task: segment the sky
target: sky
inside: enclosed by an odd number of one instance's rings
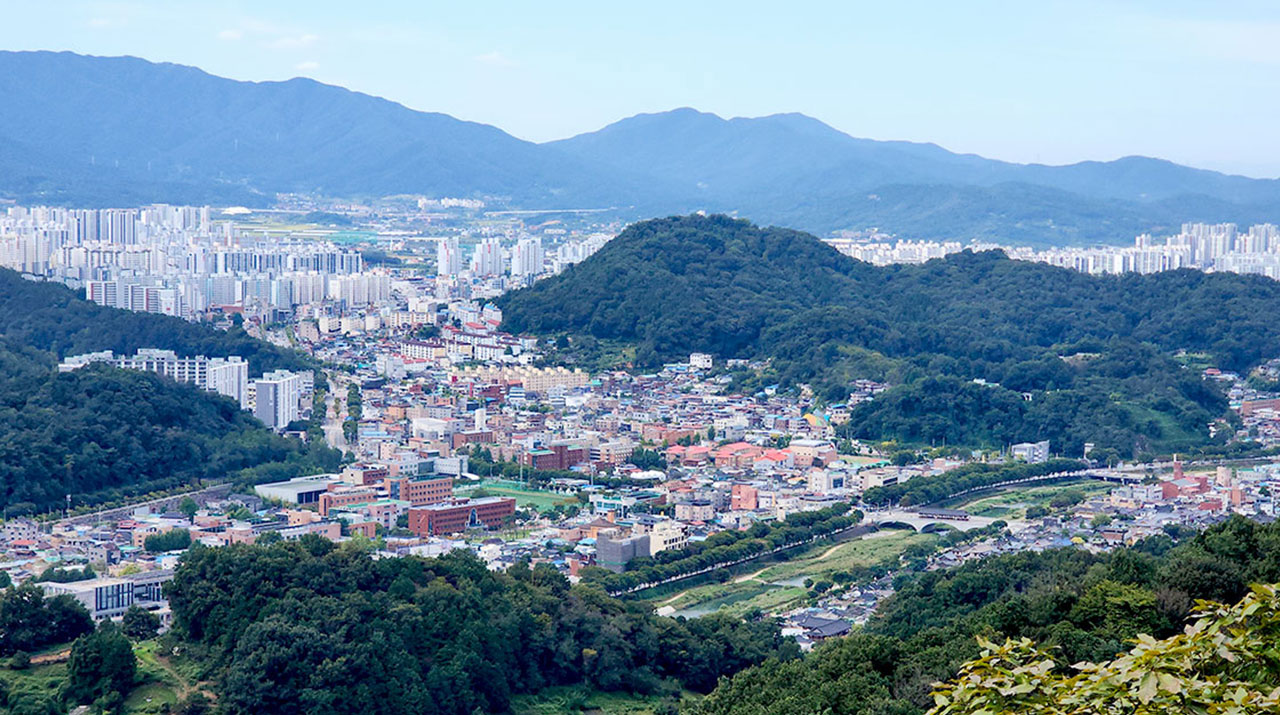
[[[70,51],[190,64],[222,77],[259,81],[305,76],[394,100],[409,107],[491,124],[525,140],[544,141],[591,131],[630,115],[690,106],[727,117],[802,112],[858,137],[935,142],[947,149],[1013,161],[1057,164],[1138,154],[1250,176],[1280,177],[1280,1],[1199,0],[982,0],[790,2],[662,0],[628,3],[533,0],[400,1],[142,2],[0,0],[0,49]]]

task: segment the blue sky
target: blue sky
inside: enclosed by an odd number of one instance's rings
[[[799,111],[855,136],[935,142],[949,149],[1014,161],[1060,163],[1141,154],[1256,176],[1280,177],[1280,2],[982,0],[863,2],[665,2],[620,3],[537,0],[442,2],[288,2],[128,2],[0,0],[0,49],[56,49],[190,64],[238,80],[273,80],[301,75],[396,100],[408,106],[496,125],[517,136],[539,142],[594,129],[631,114],[690,106],[730,117]]]

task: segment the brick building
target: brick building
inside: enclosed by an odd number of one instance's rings
[[[327,516],[331,510],[337,507],[369,502],[380,498],[374,489],[363,487],[339,487],[330,484],[330,489],[320,495],[318,502],[320,516]]]
[[[492,529],[501,528],[508,518],[515,514],[515,499],[498,497],[487,497],[478,499],[452,499],[447,502],[428,506],[411,508],[408,514],[408,525],[410,530],[422,537],[434,536],[461,532],[470,528],[485,527]]]
[[[416,507],[440,503],[450,500],[453,495],[453,478],[416,479],[398,478],[390,478],[384,481],[386,494],[390,499],[407,501]]]
[[[552,445],[543,449],[533,450],[521,454],[520,458],[524,465],[539,470],[566,470],[576,465],[587,461],[589,457],[589,452],[585,447],[574,445]]]

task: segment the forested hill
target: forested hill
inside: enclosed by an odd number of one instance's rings
[[[77,506],[183,486],[202,479],[253,478],[258,474],[290,476],[307,470],[336,467],[342,456],[317,440],[310,445],[274,434],[230,399],[158,376],[97,365],[64,374],[56,373],[57,358],[66,354],[106,349],[128,352],[140,347],[170,348],[181,354],[246,355],[254,371],[307,365],[306,358],[252,338],[239,329],[226,332],[176,319],[106,308],[84,301],[61,285],[30,283],[11,271],[0,270],[0,503],[11,515],[60,507],[69,492]]]
[[[77,292],[59,284],[26,280],[12,270],[0,268],[0,335],[14,345],[28,346],[61,358],[71,355],[110,349],[119,354],[131,354],[139,348],[159,348],[173,350],[182,356],[205,355],[211,357],[241,356],[248,359],[253,376],[278,368],[297,370],[311,365],[306,356],[254,338],[238,327],[223,331],[170,316],[134,312],[101,306],[80,297]]]
[[[630,227],[590,258],[560,275],[501,298],[506,330],[575,336],[580,346],[602,339],[632,342],[639,367],[649,367],[702,350],[722,357],[773,358],[773,379],[785,386],[810,382],[828,400],[842,400],[853,377],[870,377],[900,385],[881,399],[860,408],[854,436],[929,442],[998,444],[1040,438],[1055,440],[1054,449],[1076,454],[1086,440],[1129,454],[1135,450],[1201,445],[1209,438],[1204,426],[1226,410],[1222,396],[1172,359],[1176,351],[1204,352],[1221,368],[1243,369],[1280,353],[1280,324],[1269,317],[1280,313],[1280,283],[1262,277],[1180,271],[1159,274],[1096,277],[1043,265],[1010,260],[999,252],[959,254],[924,264],[878,268],[847,258],[807,234],[724,217],[695,215],[644,221]],[[998,387],[973,384],[979,378]]]
[[[1106,661],[1131,648],[1139,634],[1162,639],[1181,633],[1197,598],[1232,604],[1250,592],[1250,585],[1280,580],[1279,524],[1260,525],[1237,516],[1175,545],[1165,533],[1100,555],[1074,548],[1010,554],[972,561],[952,569],[906,573],[898,578],[896,594],[882,602],[868,624],[851,635],[825,643],[802,660],[764,663],[723,681],[709,697],[685,711],[689,715],[806,715],[810,713],[922,715],[936,703],[930,694],[936,683],[953,677],[962,663],[979,655],[978,636],[999,643],[1007,639],[1029,638],[1050,650],[1057,672],[1076,673],[1071,664]],[[1241,659],[1240,681],[1253,681],[1265,693],[1275,687],[1277,661],[1273,658]],[[1172,709],[1125,707],[1103,709],[1047,707],[1034,712],[1216,712],[1199,708],[1206,702],[1193,700]],[[1257,622],[1242,638],[1266,643],[1275,631]],[[1213,665],[1207,660],[1186,663],[1178,677],[1210,672]],[[996,710],[958,711],[1014,713],[1029,712],[1014,706]],[[1238,712],[1272,712],[1265,708]],[[1124,703],[1116,694],[1110,704]]]

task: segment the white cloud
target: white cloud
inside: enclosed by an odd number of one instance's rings
[[[273,49],[298,49],[311,46],[320,39],[316,34],[304,33],[306,34],[284,35],[268,41],[264,43],[265,47]]]
[[[299,63],[295,65],[295,69],[302,71],[308,71],[318,69],[320,65],[317,61],[308,60]]]
[[[252,18],[242,18],[234,26],[221,30],[216,35],[218,39],[226,41],[252,40],[260,47],[276,50],[298,50],[315,45],[320,39],[319,35],[294,27],[284,27]]]
[[[91,27],[97,29],[105,29],[125,26],[128,22],[126,18],[122,17],[95,17],[88,20],[87,24]]]
[[[515,62],[497,50],[479,55],[474,58],[480,64],[491,67],[508,68],[517,66]]]

